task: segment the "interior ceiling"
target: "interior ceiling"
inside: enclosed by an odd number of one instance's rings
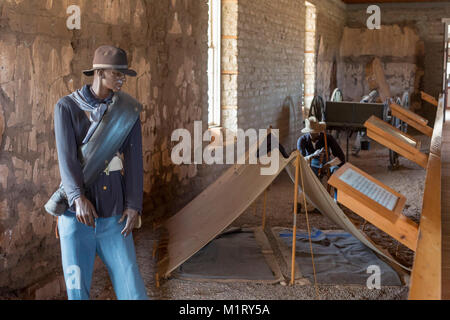
[[[424,3],[435,2],[450,2],[446,0],[437,0],[433,1],[427,0],[342,0],[344,3],[349,4],[356,4],[369,3],[373,4],[380,3],[407,3],[420,2]]]

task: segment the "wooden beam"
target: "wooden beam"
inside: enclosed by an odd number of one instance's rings
[[[411,278],[409,297],[410,300],[441,299],[441,278],[442,250],[441,235],[442,237],[441,218],[441,158],[433,154],[430,154],[427,170],[422,210],[417,248]]]
[[[441,155],[442,145],[443,127],[444,123],[444,110],[445,106],[444,99],[445,99],[444,95],[441,95],[439,101],[435,121],[433,134],[431,142],[430,152],[435,154],[436,155],[440,156]]]
[[[439,100],[431,145],[426,177],[419,233],[419,238],[411,278],[409,297],[412,300],[436,300],[448,297],[444,294],[444,289],[445,283],[444,279],[445,265],[444,259],[445,255],[445,233],[446,213],[445,188],[446,182],[445,166],[442,165],[446,158],[446,151],[442,150],[445,157],[441,158],[441,151],[443,143],[444,109],[444,97],[441,95]]]
[[[427,167],[428,157],[426,154],[420,152],[420,142],[413,137],[401,131],[380,119],[375,116],[373,116],[367,120],[364,125],[367,129],[367,135],[371,138],[390,149],[425,168]]]
[[[433,133],[433,128],[428,126],[428,120],[418,115],[413,112],[406,109],[395,103],[391,103],[390,106],[392,115],[406,123],[410,125],[427,136],[432,137]]]
[[[431,104],[437,107],[438,107],[438,102],[435,98],[428,94],[422,91],[421,90],[421,94],[422,100],[423,100],[430,103]]]
[[[416,250],[418,231],[418,225],[413,221],[402,214],[403,209],[407,199],[402,195],[382,183],[361,170],[348,163],[347,163],[337,171],[330,179],[328,183],[338,190],[338,202],[346,207],[409,248],[414,251]],[[357,189],[351,186],[342,180],[341,177],[349,168],[398,198],[395,207],[391,210],[371,198]]]

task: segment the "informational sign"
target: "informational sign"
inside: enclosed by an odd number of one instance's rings
[[[354,170],[348,169],[338,178],[352,187],[384,207],[392,211],[395,207],[399,198],[393,194]]]

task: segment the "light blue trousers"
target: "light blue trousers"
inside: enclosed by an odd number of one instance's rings
[[[90,290],[95,258],[97,253],[107,267],[118,300],[148,300],[145,287],[137,265],[134,243],[131,233],[125,239],[121,232],[126,225],[126,220],[119,224],[120,216],[95,219],[96,223],[95,229],[78,222],[74,213],[68,211],[58,219],[58,227],[60,238],[62,261],[65,280],[69,300],[88,300],[90,296]]]

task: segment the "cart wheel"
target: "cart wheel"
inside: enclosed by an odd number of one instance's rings
[[[342,102],[343,100],[343,96],[342,91],[338,88],[337,88],[333,91],[330,101],[335,102]]]
[[[325,117],[325,105],[323,100],[321,96],[318,95],[314,97],[310,107],[310,109],[308,117],[314,116],[319,122],[324,121]]]

